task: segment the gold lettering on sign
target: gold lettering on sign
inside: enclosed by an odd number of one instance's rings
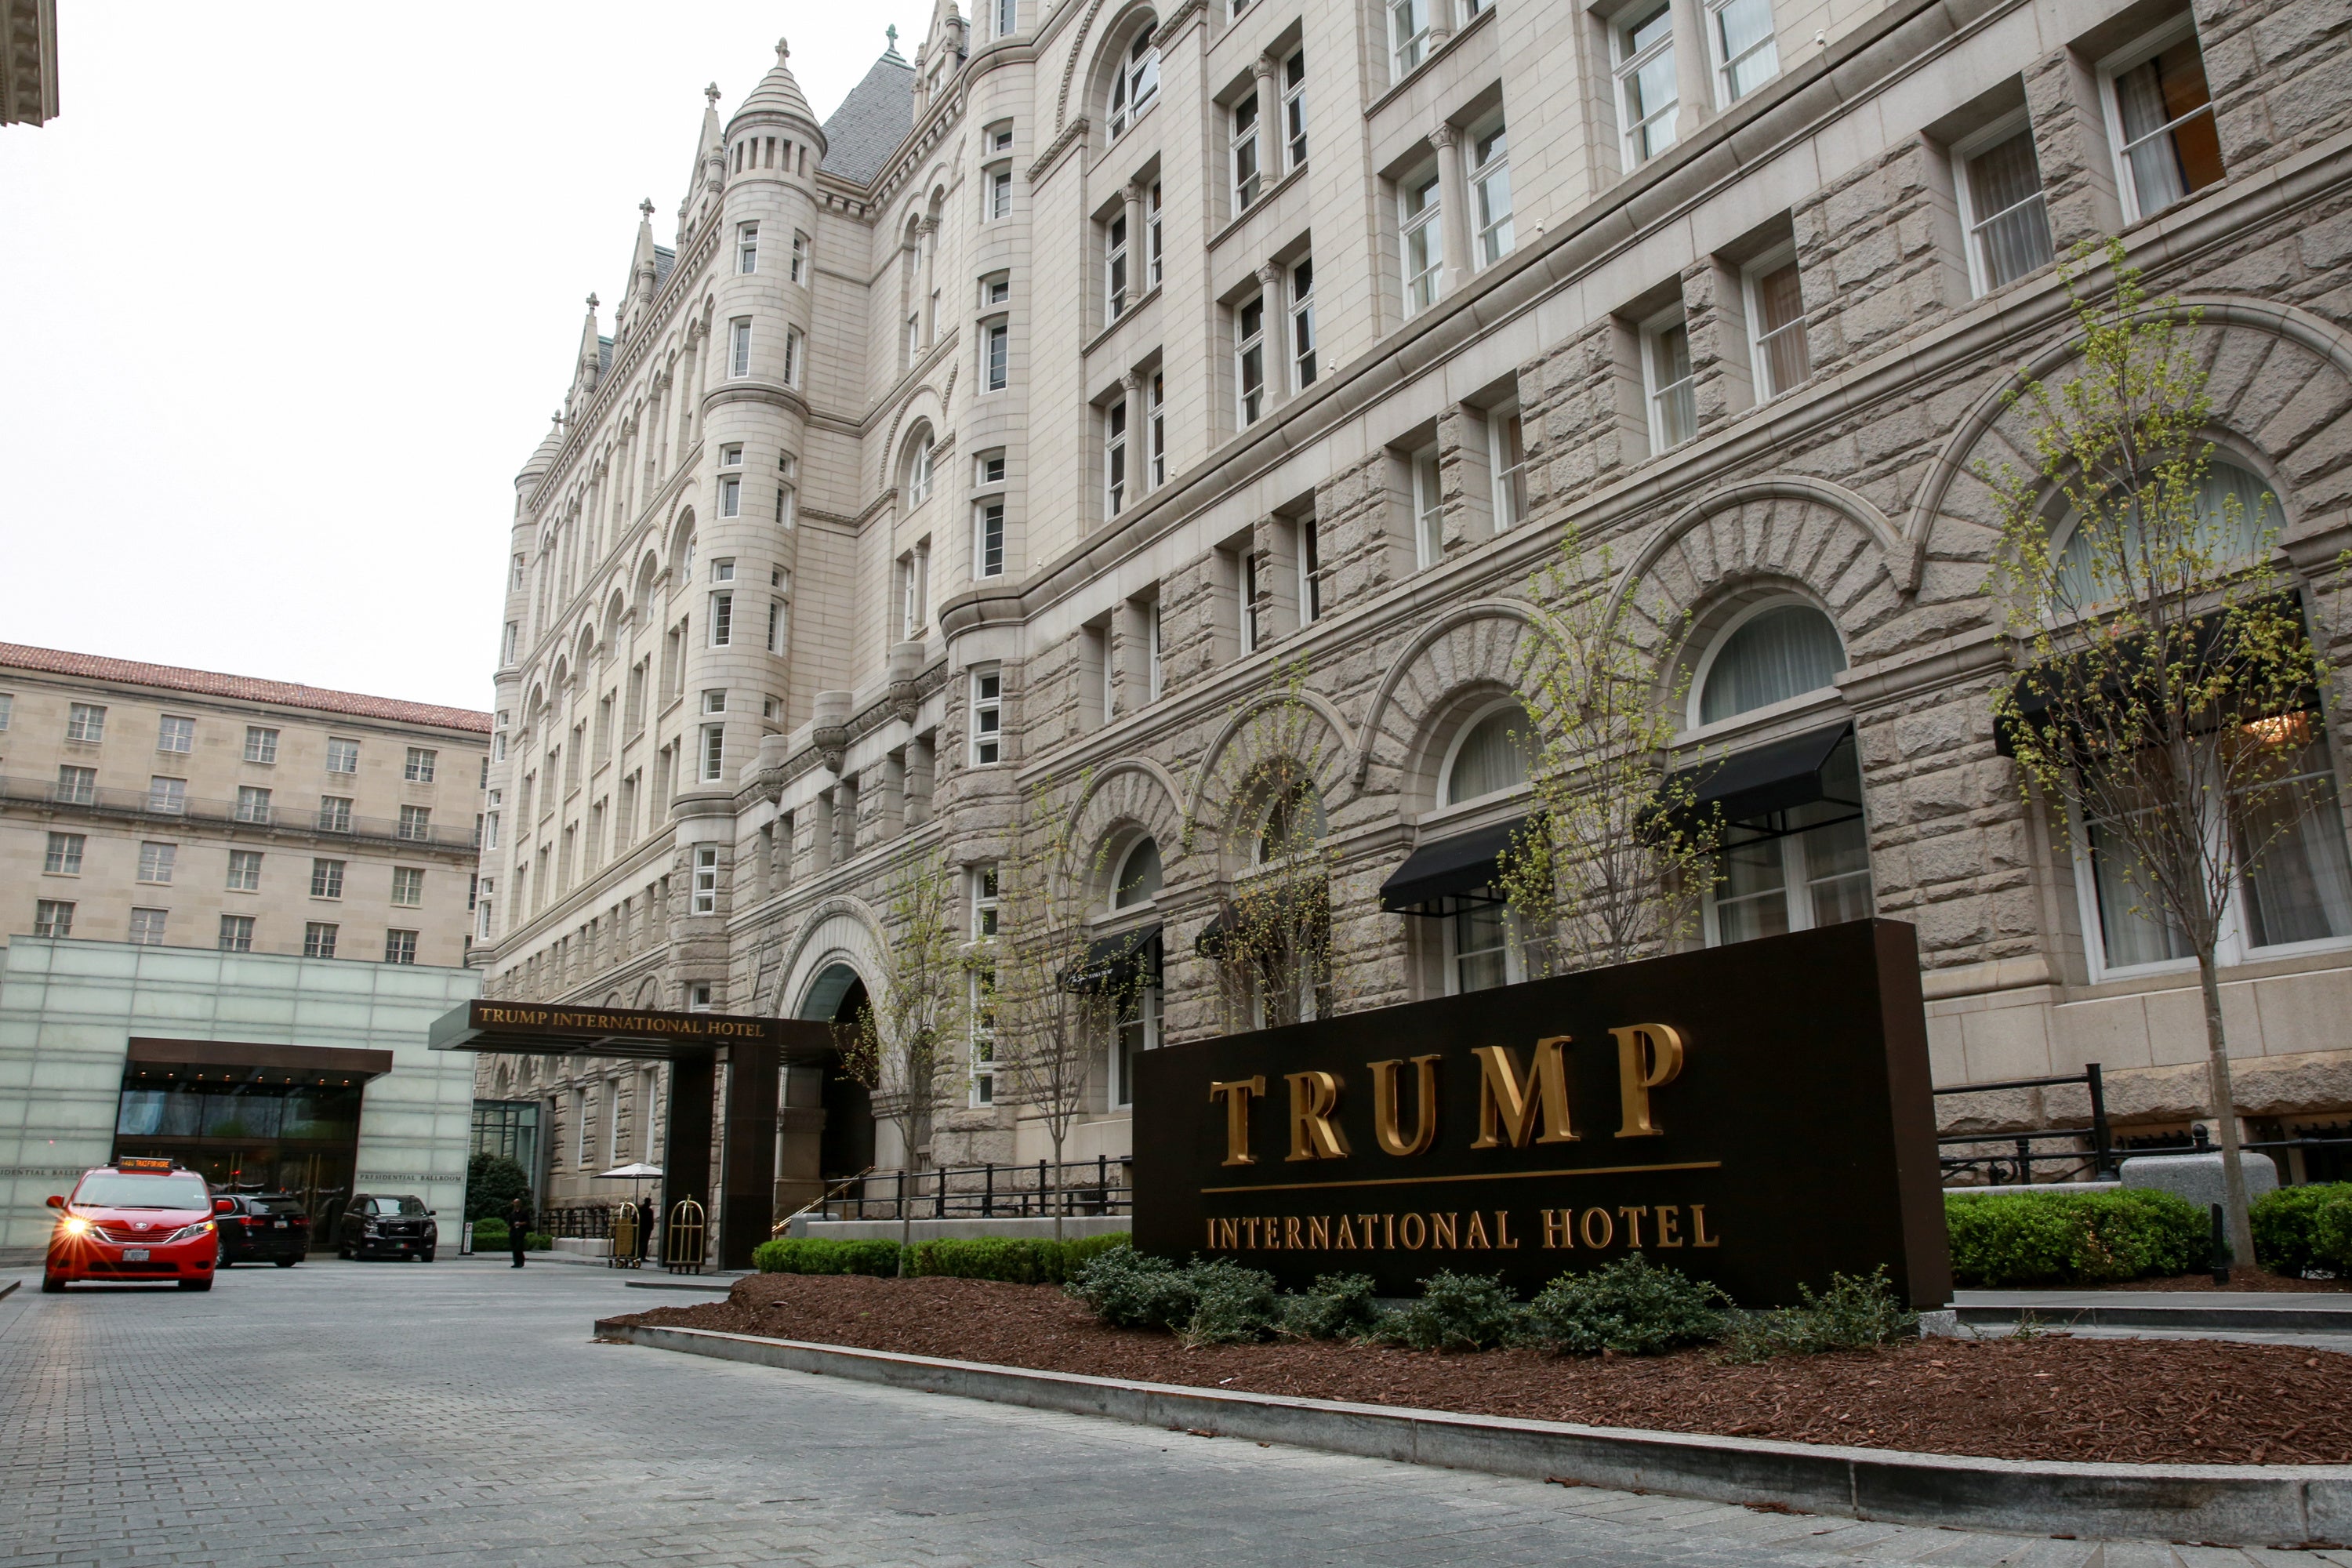
[[[1619,1047],[1622,1122],[1618,1138],[1660,1135],[1663,1131],[1652,1120],[1648,1091],[1674,1081],[1683,1068],[1685,1052],[1682,1039],[1676,1029],[1663,1024],[1643,1024],[1610,1029]]]
[[[1492,1249],[1492,1245],[1486,1235],[1481,1215],[1474,1209],[1470,1215],[1468,1226],[1463,1236],[1462,1246],[1464,1249]]]
[[[1509,1237],[1507,1226],[1508,1211],[1496,1210],[1495,1247],[1499,1250],[1517,1249],[1518,1242]]]
[[[1501,1146],[1505,1134],[1511,1147],[1525,1147],[1539,1116],[1548,1130],[1533,1139],[1538,1145],[1572,1142],[1579,1138],[1571,1128],[1566,1069],[1561,1048],[1570,1037],[1562,1036],[1538,1040],[1527,1079],[1521,1078],[1511,1048],[1502,1046],[1481,1047],[1473,1051],[1481,1062],[1480,1134],[1470,1147],[1486,1150]]]
[[[1543,1234],[1541,1245],[1544,1249],[1572,1249],[1575,1246],[1573,1232],[1574,1210],[1538,1210]]]
[[[1705,1211],[1705,1205],[1690,1205],[1692,1214],[1693,1234],[1692,1246],[1699,1247],[1712,1247],[1718,1245],[1718,1238],[1709,1237],[1706,1232]]]
[[[1427,1243],[1427,1226],[1423,1215],[1410,1211],[1401,1216],[1395,1228],[1398,1240],[1405,1249],[1418,1250]]]
[[[1334,1249],[1355,1249],[1358,1246],[1350,1227],[1349,1215],[1343,1215],[1339,1217],[1339,1225],[1331,1245]]]
[[[1286,1249],[1297,1249],[1302,1246],[1300,1218],[1295,1215],[1284,1217],[1282,1247]]]
[[[1430,1246],[1450,1249],[1457,1248],[1458,1213],[1437,1214],[1433,1213],[1428,1216],[1431,1230]]]
[[[1614,1240],[1614,1224],[1606,1209],[1594,1207],[1586,1209],[1581,1217],[1580,1226],[1584,1246],[1595,1249],[1607,1248]],[[1595,1224],[1596,1219],[1599,1223],[1597,1236]]]
[[[1641,1249],[1643,1246],[1641,1230],[1643,1216],[1650,1212],[1645,1205],[1619,1206],[1616,1213],[1626,1218],[1631,1247]]]
[[[1222,1163],[1226,1166],[1245,1165],[1255,1163],[1255,1157],[1249,1150],[1249,1102],[1252,1096],[1263,1096],[1265,1092],[1265,1079],[1262,1073],[1249,1079],[1229,1081],[1213,1081],[1210,1089],[1211,1100],[1224,1099],[1226,1110],[1227,1152]]]
[[[1660,1205],[1654,1208],[1657,1228],[1656,1246],[1661,1248],[1678,1247],[1685,1245],[1677,1233],[1679,1219],[1679,1206],[1671,1205]]]
[[[1410,1139],[1402,1134],[1399,1122],[1398,1079],[1402,1058],[1369,1063],[1372,1079],[1376,1136],[1382,1152],[1396,1156],[1412,1156],[1430,1149],[1437,1130],[1436,1096],[1438,1054],[1412,1058],[1417,1074],[1416,1124]]]
[[[1328,1215],[1316,1215],[1309,1218],[1307,1223],[1307,1245],[1309,1249],[1331,1250],[1332,1244],[1330,1235]]]
[[[1286,1075],[1290,1094],[1290,1150],[1286,1161],[1345,1158],[1350,1152],[1343,1131],[1330,1118],[1337,1106],[1341,1082],[1337,1074],[1313,1069]]]

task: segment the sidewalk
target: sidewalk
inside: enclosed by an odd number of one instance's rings
[[[2352,1293],[2282,1293],[2235,1291],[2040,1290],[1962,1290],[1954,1292],[1953,1311],[1962,1329],[2012,1331],[2030,1315],[2038,1327],[2086,1334],[2129,1337],[2197,1337],[2305,1344],[2340,1351],[2352,1351]]]

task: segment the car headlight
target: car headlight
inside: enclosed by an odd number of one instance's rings
[[[163,1245],[171,1245],[197,1238],[215,1230],[215,1226],[214,1220],[208,1219],[184,1226],[163,1238]]]
[[[91,1221],[78,1215],[68,1215],[59,1222],[59,1227],[63,1234],[71,1237],[79,1237],[86,1235],[93,1228]]]
[[[362,1224],[362,1235],[372,1237],[379,1235],[379,1226],[373,1221],[367,1221]]]

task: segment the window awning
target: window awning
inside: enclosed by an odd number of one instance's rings
[[[1083,961],[1059,976],[1063,990],[1083,994],[1131,992],[1140,986],[1157,984],[1161,976],[1161,925],[1154,924],[1098,938],[1090,942]]]
[[[1838,746],[1853,732],[1851,721],[1843,721],[1698,764],[1670,775],[1661,793],[1675,805],[1664,816],[1669,826],[1689,828],[1717,818],[1728,825],[1790,810],[1828,798],[1822,775]]]
[[[1384,911],[1428,915],[1444,911],[1433,907],[1447,898],[1478,893],[1496,883],[1499,856],[1527,824],[1525,816],[1422,844],[1381,886],[1379,904]]]

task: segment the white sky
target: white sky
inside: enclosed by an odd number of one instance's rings
[[[626,279],[639,200],[653,198],[656,242],[671,244],[709,81],[729,114],[792,40],[792,69],[822,120],[871,66],[893,21],[909,59],[931,13],[919,0],[842,5],[519,0],[400,6],[59,0],[61,117],[40,128],[0,128],[0,639],[481,709],[488,706],[515,472],[544,434],[571,375],[588,292],[601,296],[604,329]]]

